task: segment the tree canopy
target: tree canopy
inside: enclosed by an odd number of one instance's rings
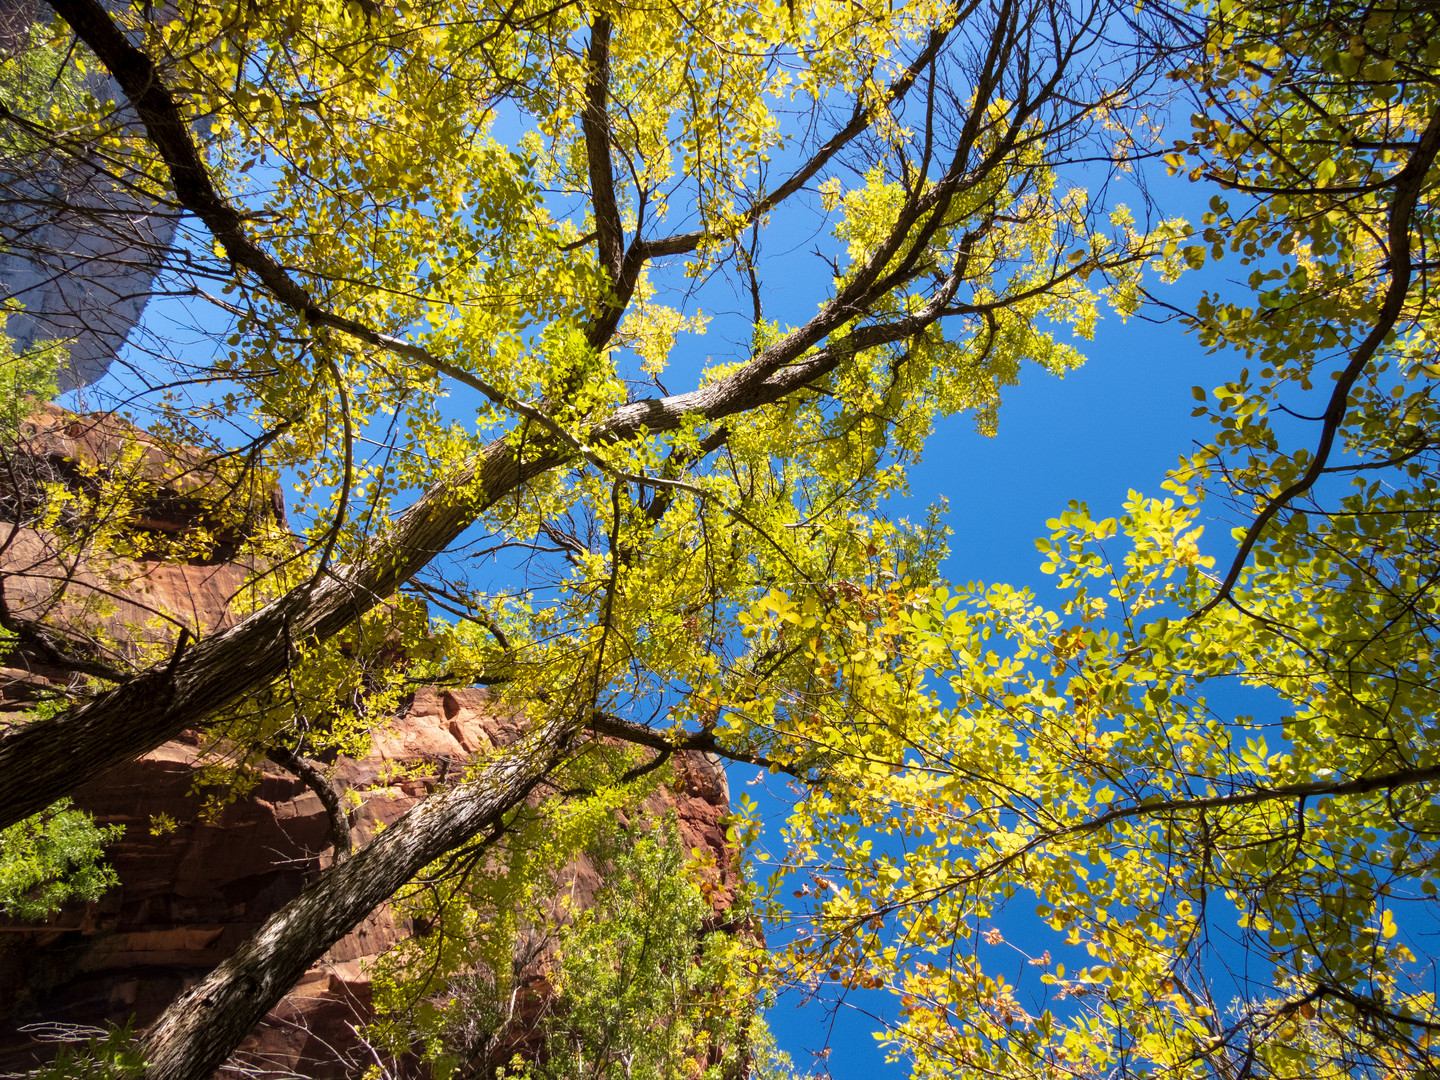
[[[489,686],[525,731],[355,853],[337,839],[335,863],[143,1035],[147,1077],[206,1077],[329,944],[431,866],[447,870],[424,918],[469,944],[420,937],[390,971],[407,1000],[496,993],[499,957],[547,869],[607,835],[601,823],[647,788],[674,749],[699,748],[788,775],[798,795],[773,877],[756,868],[753,903],[771,928],[770,947],[654,951],[634,913],[649,903],[671,949],[700,919],[657,840],[612,855],[616,890],[559,937],[576,997],[550,1030],[555,1068],[611,1068],[594,1043],[621,1039],[656,1076],[694,1060],[614,1001],[665,980],[706,1041],[712,981],[752,1002],[776,985],[894,992],[900,1011],[880,1037],[921,1076],[1422,1074],[1440,1021],[1410,913],[1434,893],[1435,464],[1439,438],[1429,288],[1439,126],[1436,15],[1420,5],[1230,1],[1176,8],[1030,2],[706,5],[298,2],[106,8],[95,0],[49,0],[57,20],[30,30],[49,52],[114,80],[56,113],[0,101],[7,145],[104,175],[175,221],[148,318],[115,380],[149,441],[205,456],[256,579],[232,601],[245,619],[218,633],[160,611],[138,647],[95,628],[28,617],[12,573],[0,614],[15,659],[59,672],[33,716],[0,732],[0,824],[15,825],[126,758],[201,725],[235,772],[266,755],[316,777],[330,756],[362,747],[413,685]],[[1207,292],[1179,322],[1245,370],[1196,397],[1216,436],[1116,519],[1068,507],[1039,546],[1066,599],[1056,612],[1012,586],[943,581],[944,523],[888,517],[937,420],[966,412],[986,431],[1025,361],[1061,375],[1100,316],[1171,304],[1153,285],[1210,262],[1247,267],[1248,281]],[[90,485],[17,500],[5,544],[40,543],[50,612],[94,602],[94,585],[53,568],[156,555],[127,512],[165,478],[103,467]],[[1172,219],[1146,195],[1146,175],[1165,168],[1214,194],[1203,222]],[[444,1009],[386,1021],[444,1062],[465,1039]],[[1036,911],[1044,926],[1020,962],[993,923],[1005,905]],[[248,509],[278,476],[294,488],[293,531]],[[39,164],[16,198],[59,199]],[[214,558],[219,526],[170,556]],[[33,233],[8,228],[5,244],[43,260]],[[1165,118],[1175,100],[1195,109],[1185,138]],[[1234,524],[1233,541],[1202,533],[1211,516]]]
[[[1132,495],[1121,517],[1100,519],[1073,503],[1037,543],[1066,600],[1058,612],[1005,585],[954,587],[876,577],[829,611],[778,591],[754,609],[753,632],[764,641],[797,624],[807,632],[805,696],[763,702],[768,723],[833,751],[826,773],[843,778],[801,802],[788,832],[790,858],[809,867],[801,892],[817,919],[789,944],[788,962],[851,986],[886,987],[901,995],[900,1016],[885,1038],[921,1075],[1428,1076],[1437,1015],[1424,929],[1435,892],[1434,618],[1435,375],[1428,282],[1438,141],[1433,13],[1394,7],[1220,4],[1193,28],[1200,51],[1176,72],[1195,98],[1194,133],[1166,155],[1171,168],[1218,186],[1189,262],[1226,259],[1249,267],[1247,289],[1207,293],[1184,321],[1209,346],[1241,353],[1248,368],[1221,387],[1193,391],[1217,435],[1166,479],[1167,498]],[[1009,943],[994,921],[1004,905],[1031,908],[1055,933]],[[1235,548],[1202,538],[1207,513],[1231,522]]]

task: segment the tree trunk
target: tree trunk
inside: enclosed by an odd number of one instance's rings
[[[189,647],[164,664],[55,717],[18,723],[0,734],[0,829],[28,817],[113,767],[150,750],[259,690],[284,672],[294,645],[311,638],[327,639],[383,600],[459,536],[494,499],[558,463],[562,456],[551,454],[518,466],[511,448],[502,440],[490,445],[477,466],[434,488],[405,513],[392,532],[374,541],[365,560],[330,571],[318,582],[296,588],[232,628]],[[491,497],[480,502],[462,494],[476,476]]]
[[[273,915],[237,952],[196,985],[181,995],[146,1033],[140,1048],[147,1063],[144,1080],[207,1080],[262,1017],[331,946],[426,865],[485,830],[499,824],[506,812],[519,805],[560,759],[569,740],[570,724],[553,721],[501,753],[479,776],[451,790],[429,796],[352,858],[330,867],[290,903]]]

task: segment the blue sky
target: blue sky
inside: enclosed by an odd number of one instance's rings
[[[1122,324],[1112,313],[1101,322],[1094,341],[1086,344],[1087,364],[1059,379],[1033,368],[1023,373],[1019,385],[1006,391],[997,434],[989,439],[976,433],[969,416],[946,419],[931,439],[923,462],[911,471],[911,499],[896,512],[918,518],[936,497],[948,498],[951,554],[942,569],[949,580],[999,582],[1028,586],[1040,596],[1054,595],[1052,580],[1037,569],[1042,560],[1032,540],[1049,532],[1045,523],[1074,499],[1088,502],[1097,516],[1117,515],[1131,488],[1158,495],[1165,472],[1199,440],[1207,438],[1207,423],[1191,417],[1193,384],[1211,387],[1233,377],[1234,356],[1208,354],[1177,325],[1134,319]],[[777,1040],[802,1072],[816,1064],[809,1051],[832,1048],[824,1064],[836,1080],[864,1080],[882,1071],[898,1078],[909,1074],[906,1064],[885,1066],[865,1006],[889,1006],[888,995],[879,992],[854,997],[833,1015],[820,1000],[800,1008],[797,994],[782,999],[768,1016]],[[747,791],[773,814],[783,813],[783,803],[765,799],[762,785],[746,786],[752,774],[731,768],[733,792]],[[1008,939],[1023,935],[1031,915],[1017,898],[1002,925]],[[1212,549],[1225,539],[1225,523],[1210,525]],[[1193,294],[1194,280],[1175,287],[1180,293]]]

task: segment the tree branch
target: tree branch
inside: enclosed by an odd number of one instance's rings
[[[726,759],[778,771],[799,779],[804,777],[791,767],[764,756],[724,747],[715,740],[713,733],[708,731],[673,734],[657,731],[645,725],[608,714],[595,712],[587,721],[587,727],[601,735],[657,750],[664,754],[680,751],[695,751],[715,754]]]
[[[267,755],[271,760],[296,776],[320,799],[328,817],[335,862],[342,862],[351,855],[352,847],[350,831],[351,825],[350,815],[343,810],[339,797],[328,779],[314,764],[284,746],[276,745],[267,749]]]
[[[397,889],[445,853],[499,823],[561,759],[570,741],[570,725],[555,720],[501,753],[473,780],[430,796],[348,860],[333,865],[272,917],[226,961],[176,1000],[146,1033],[139,1048],[146,1063],[145,1080],[205,1080],[221,1067],[235,1046],[325,952]]]
[[[595,237],[599,262],[610,274],[612,284],[618,287],[624,254],[623,231],[615,193],[607,101],[610,76],[609,47],[612,24],[608,16],[597,16],[591,27],[591,37],[586,56],[588,70],[584,106],[581,119],[586,149],[596,227]]]
[[[875,96],[867,106],[863,96],[859,99],[846,126],[831,136],[820,148],[773,191],[755,200],[738,218],[743,226],[756,222],[806,185],[844,148],[867,129],[881,109],[893,107],[903,101],[922,72],[934,62],[953,29],[979,6],[978,0],[971,0],[962,7],[957,6],[949,26],[931,32],[921,53],[889,86],[886,93]],[[695,249],[707,234],[702,229],[645,242],[642,247],[646,259],[682,254]]]
[[[1164,800],[1117,808],[1078,824],[1041,833],[1012,852],[964,877],[963,883],[983,878],[1017,861],[1032,851],[1064,838],[1096,832],[1120,821],[1166,814],[1177,814],[1210,809],[1237,807],[1281,800],[1360,795],[1432,783],[1440,780],[1440,765],[1422,768],[1404,769],[1385,774],[1334,781],[1310,781],[1270,787],[1259,787],[1232,794],[1189,799]]]
[[[1250,555],[1270,521],[1295,499],[1311,489],[1325,472],[1334,443],[1348,409],[1349,394],[1362,372],[1397,324],[1408,295],[1413,272],[1411,226],[1415,209],[1440,149],[1440,110],[1431,116],[1416,150],[1395,180],[1396,193],[1389,213],[1388,234],[1390,281],[1376,321],[1338,377],[1326,408],[1319,443],[1305,472],[1266,504],[1247,530],[1225,576],[1214,596],[1189,617],[1199,618],[1229,597]]]

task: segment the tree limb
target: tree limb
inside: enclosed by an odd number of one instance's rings
[[[610,76],[609,46],[612,24],[608,16],[597,16],[591,27],[591,37],[586,56],[588,70],[584,104],[581,119],[585,142],[596,226],[595,237],[599,262],[610,273],[612,284],[619,285],[624,254],[623,231],[615,193],[607,101]]]
[[[312,763],[298,754],[281,745],[269,747],[266,752],[271,760],[296,776],[318,797],[327,813],[335,863],[343,862],[351,853],[352,847],[350,831],[351,825],[350,815],[342,808],[339,797],[327,777]]]
[[[1440,110],[1430,117],[1416,150],[1394,181],[1395,195],[1389,212],[1388,231],[1390,282],[1374,324],[1339,374],[1325,411],[1320,438],[1306,471],[1266,504],[1247,530],[1215,595],[1189,617],[1198,618],[1228,598],[1250,555],[1271,520],[1298,497],[1309,491],[1325,472],[1334,443],[1348,409],[1350,390],[1400,319],[1413,276],[1411,226],[1415,209],[1440,149]]]
[[[503,752],[472,780],[430,796],[348,860],[333,865],[272,917],[228,959],[177,999],[148,1030],[139,1047],[146,1064],[144,1080],[206,1080],[221,1066],[237,1044],[327,950],[396,890],[434,860],[500,822],[562,758],[570,740],[570,724],[553,720]]]
[[[1289,800],[1366,794],[1440,782],[1440,765],[1427,767],[1406,769],[1373,776],[1331,781],[1311,781],[1251,789],[1227,795],[1161,800],[1120,807],[1074,825],[1042,832],[1012,852],[964,877],[962,884],[988,876],[1022,858],[1032,851],[1068,837],[1092,833],[1124,820]]]
[[[714,754],[729,760],[775,770],[801,779],[803,775],[792,767],[761,755],[729,748],[717,743],[712,732],[708,731],[673,734],[657,731],[645,725],[608,714],[595,712],[587,721],[587,727],[598,734],[654,749],[665,755],[677,751],[695,751]]]

